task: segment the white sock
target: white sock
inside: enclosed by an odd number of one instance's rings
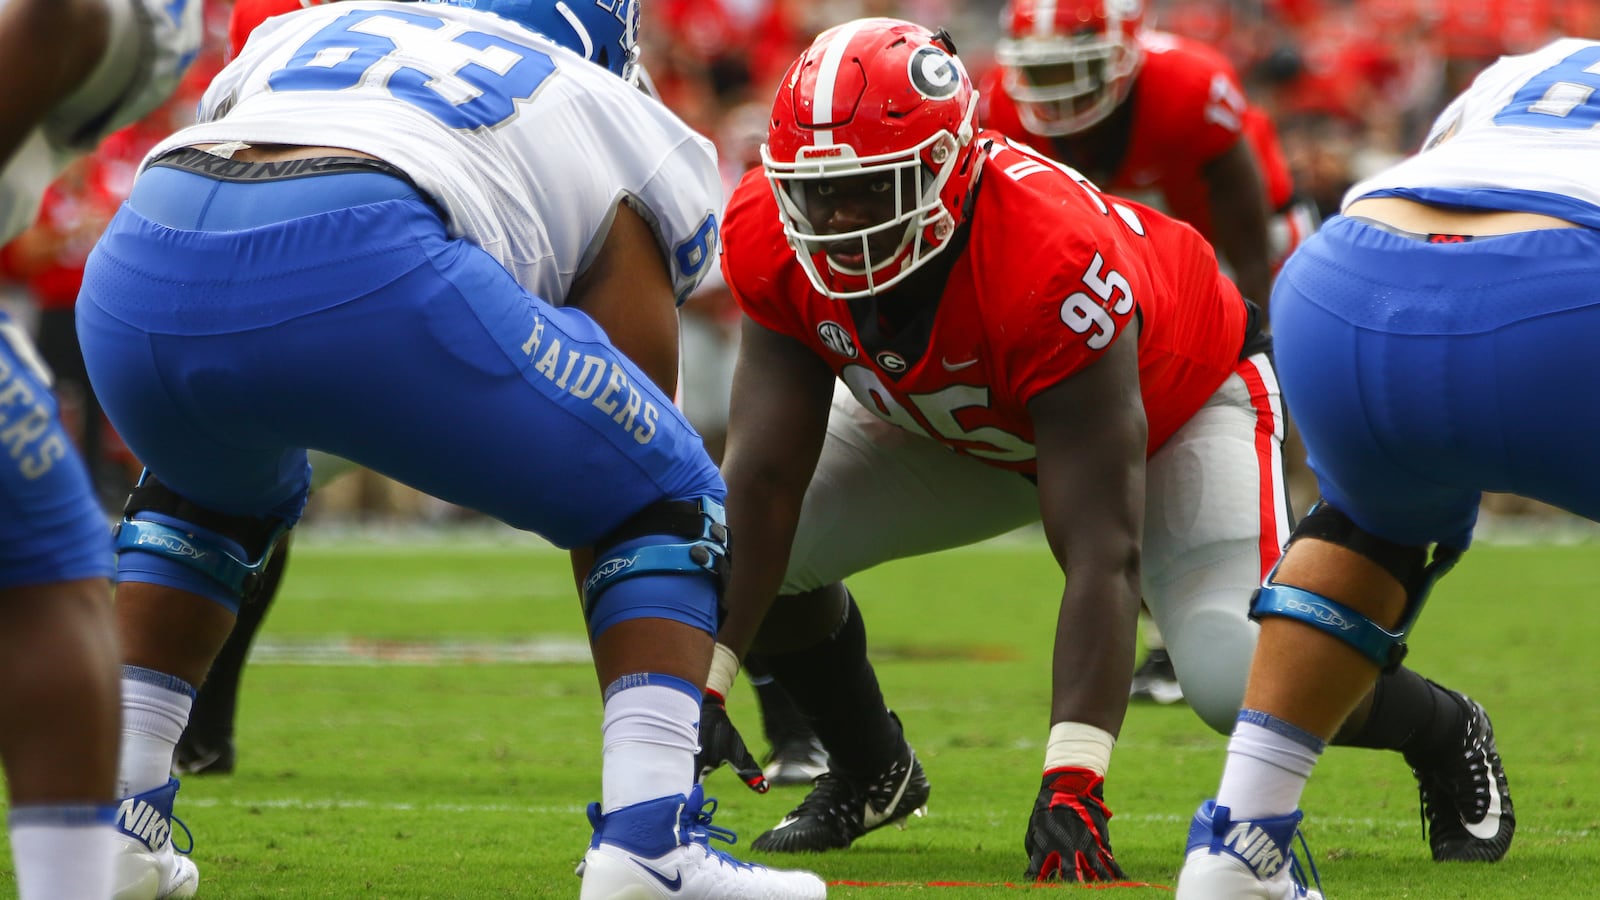
[[[112,865],[116,839],[109,821],[109,808],[103,810],[91,804],[13,806],[7,818],[19,900],[58,900],[62,898],[91,898],[110,897],[113,887]]]
[[[121,753],[118,784],[119,796],[132,796],[165,785],[170,778],[175,747],[187,724],[194,700],[194,689],[179,678],[152,670],[125,665],[122,680],[123,713]]]
[[[1325,745],[1321,739],[1287,722],[1254,710],[1241,711],[1228,747],[1228,755],[1216,800],[1217,806],[1229,808],[1234,820],[1275,817],[1290,814],[1298,808],[1305,785]]]
[[[694,757],[697,745],[700,702],[677,687],[643,683],[608,692],[603,718],[602,813],[665,796],[690,793],[694,780]]]

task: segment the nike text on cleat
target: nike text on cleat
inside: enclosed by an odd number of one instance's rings
[[[1515,818],[1503,762],[1498,754],[1492,725],[1483,707],[1464,695],[1449,692],[1463,708],[1466,722],[1459,751],[1440,760],[1426,761],[1406,757],[1418,782],[1422,818],[1434,860],[1496,862],[1508,852],[1515,830]]]
[[[813,789],[796,809],[751,844],[754,849],[777,852],[818,852],[849,847],[855,840],[868,832],[911,816],[924,814],[931,787],[911,747],[903,745],[901,754],[894,764],[874,778],[863,782],[837,771],[827,772],[816,779]]]
[[[171,815],[179,781],[171,778],[165,785],[122,800],[116,814],[119,843],[114,863],[114,900],[153,900],[194,897],[198,886],[198,867],[186,856],[193,846],[192,837],[184,850],[178,850],[172,840],[172,826],[176,825],[188,834],[187,828]]]
[[[710,823],[717,801],[704,798],[701,787],[696,785],[688,795],[672,795],[601,814],[597,803],[588,808],[595,834],[578,872],[583,881],[579,900],[665,900],[722,900],[728,898],[759,900],[822,900],[826,895],[825,882],[810,872],[773,869],[760,865],[742,862],[709,846],[712,837],[733,844],[735,835]]]
[[[1208,800],[1199,808],[1190,827],[1185,863],[1179,877],[1176,900],[1324,900],[1314,865],[1310,866],[1310,882],[1291,846],[1302,816],[1298,811],[1286,816],[1234,821],[1228,810]]]

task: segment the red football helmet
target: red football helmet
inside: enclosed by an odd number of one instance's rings
[[[911,23],[886,17],[852,21],[823,32],[787,71],[780,85],[761,154],[764,170],[775,194],[786,237],[817,291],[838,300],[875,294],[897,283],[941,251],[968,211],[964,208],[978,165],[973,121],[977,95],[948,38]]]
[[[1101,121],[1127,97],[1144,56],[1138,38],[1145,17],[1142,0],[1011,0],[1003,21],[1006,36],[996,46],[996,57],[1001,64],[1004,89],[1015,102],[1023,125],[1032,133],[1055,136],[1077,133]]]

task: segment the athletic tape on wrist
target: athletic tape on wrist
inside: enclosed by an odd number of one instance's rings
[[[707,680],[706,689],[726,698],[740,666],[737,655],[727,646],[717,642],[714,646],[713,656]]]
[[[1045,760],[1045,771],[1066,767],[1087,768],[1103,778],[1107,771],[1116,738],[1108,732],[1093,726],[1074,722],[1061,722],[1053,725],[1050,731]]]

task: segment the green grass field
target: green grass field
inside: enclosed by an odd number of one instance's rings
[[[599,704],[592,670],[580,659],[582,631],[564,557],[521,535],[419,536],[379,541],[308,531],[298,541],[286,585],[244,684],[237,775],[186,780],[177,809],[194,833],[203,898],[307,897],[460,898],[577,896],[572,871],[590,836],[582,808],[599,794]],[[1413,642],[1414,667],[1485,702],[1507,763],[1520,826],[1509,858],[1495,866],[1436,865],[1427,856],[1410,772],[1397,756],[1336,748],[1327,754],[1306,795],[1307,835],[1331,898],[1571,898],[1600,896],[1600,813],[1596,812],[1600,729],[1593,650],[1600,626],[1595,545],[1480,546],[1440,586]],[[1039,775],[1047,726],[1047,669],[1059,576],[1042,544],[1016,539],[886,566],[854,579],[886,695],[904,722],[934,787],[928,817],[870,835],[849,851],[802,860],[832,882],[831,897],[1001,897],[1022,878],[1022,836]],[[1116,888],[1111,896],[1169,897],[1192,809],[1214,790],[1226,743],[1183,708],[1136,707],[1130,712],[1108,781],[1115,848],[1130,877],[1153,886]],[[804,796],[797,787],[754,796],[723,770],[707,786],[723,802],[716,821],[741,833],[738,852]],[[740,688],[729,706],[753,744],[760,741],[753,696]]]

